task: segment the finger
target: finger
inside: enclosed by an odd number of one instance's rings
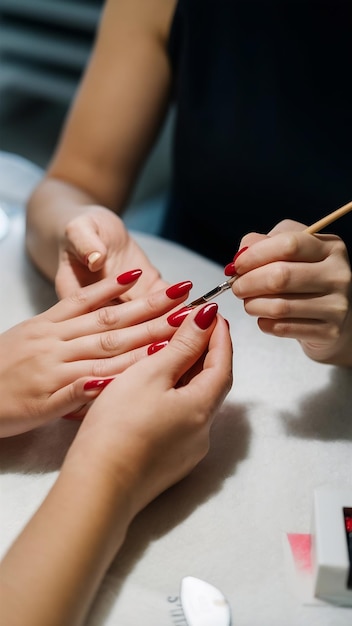
[[[69,251],[84,265],[88,267],[92,271],[97,271],[102,268],[106,260],[107,250],[98,233],[97,228],[93,220],[82,220],[81,217],[70,221],[66,228],[66,234]]]
[[[114,378],[113,377],[102,379],[81,378],[61,388],[53,393],[48,400],[48,414],[53,418],[75,414],[77,419],[85,414],[89,405]]]
[[[184,281],[166,289],[164,288],[156,292],[151,292],[147,296],[115,305],[101,308],[94,312],[81,316],[62,325],[62,338],[67,340],[89,335],[100,333],[105,330],[129,328],[142,323],[159,317],[168,312],[187,298],[192,287],[191,281]],[[154,337],[152,328],[151,326],[150,335]]]
[[[180,327],[175,333],[172,339],[167,346],[163,350],[158,352],[149,358],[154,358],[158,371],[154,373],[162,377],[167,381],[167,386],[173,387],[178,382],[182,375],[192,367],[202,356],[207,348],[211,334],[216,324],[216,316],[218,307],[216,303],[210,303],[190,311]]]
[[[210,338],[208,348],[203,363],[202,369],[194,376],[189,381],[187,385],[177,389],[177,393],[185,398],[186,403],[192,403],[197,411],[197,407],[207,405],[209,416],[213,415],[217,407],[221,404],[232,387],[233,381],[233,371],[232,367],[233,359],[233,352],[231,338],[227,324],[221,316],[218,316],[216,325]]]
[[[279,261],[270,263],[270,272],[267,266],[257,268],[237,278],[232,287],[234,293],[238,298],[245,299],[279,294],[284,295],[295,294],[299,297],[302,295],[309,296],[310,294],[316,296],[334,292],[334,276],[328,276],[324,263],[309,264],[303,263],[291,263]]]
[[[92,311],[94,311],[108,302],[126,292],[138,279],[141,274],[141,270],[131,270],[131,281],[127,283],[125,282],[120,282],[121,274],[116,278],[107,278],[88,286],[78,289],[69,296],[63,299],[42,315],[54,322],[58,322],[70,319]],[[133,271],[138,273],[133,275]]]
[[[258,318],[258,326],[262,332],[273,335],[277,337],[294,339],[302,341],[316,342],[317,344],[328,345],[332,340],[335,341],[338,336],[339,330],[336,324],[320,320],[310,319],[283,319],[275,320],[263,318]]]
[[[64,352],[64,357],[66,362],[89,359],[102,359],[110,357],[122,356],[124,354],[163,339],[170,339],[176,330],[167,322],[167,314],[153,320],[123,328],[87,335],[73,339],[66,343],[63,348]]]
[[[293,231],[279,233],[273,236],[267,237],[249,246],[245,253],[240,255],[236,261],[236,272],[241,275],[259,267],[278,261],[291,261],[313,263],[324,260],[328,255],[336,241],[331,236],[321,235],[311,235],[305,232]]]
[[[343,324],[348,308],[348,298],[343,294],[320,295],[312,294],[295,294],[278,297],[272,296],[252,298],[246,299],[244,303],[245,310],[249,315],[258,317],[267,318],[274,320],[295,318],[298,319],[312,319],[326,321],[332,321]]]

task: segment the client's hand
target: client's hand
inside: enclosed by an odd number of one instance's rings
[[[111,278],[78,290],[43,313],[14,327],[0,335],[0,436],[9,436],[32,429],[51,419],[78,411],[77,416],[82,417],[86,410],[86,405],[96,397],[110,378],[145,356],[148,344],[171,337],[175,329],[167,321],[167,312],[187,297],[192,284],[190,280],[122,304],[103,306],[121,297],[134,285],[141,274],[141,270],[133,270],[120,275],[117,279]]]
[[[90,472],[94,466],[96,475],[103,476],[107,491],[114,489],[125,494],[129,501],[128,510],[132,517],[156,496],[190,472],[207,453],[209,444],[209,430],[215,413],[232,386],[232,348],[227,324],[222,317],[216,316],[217,304],[211,303],[190,312],[167,346],[122,373],[101,393],[89,410],[67,457],[68,466],[82,467],[89,457]]]

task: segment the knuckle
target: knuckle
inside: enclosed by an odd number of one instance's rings
[[[273,324],[271,332],[276,336],[279,337],[289,337],[291,333],[292,328],[292,324],[290,322],[280,321],[279,323],[275,324]]]
[[[290,317],[291,311],[291,303],[289,300],[281,298],[276,298],[271,302],[270,309],[270,317],[273,319],[277,319],[286,318]]]
[[[296,256],[300,246],[300,242],[297,233],[290,231],[292,232],[288,232],[282,233],[282,247],[283,255],[285,259],[291,259]]]
[[[118,325],[120,317],[117,310],[117,307],[112,306],[108,307],[104,307],[100,309],[96,312],[96,319],[98,327],[107,328],[115,327]]]
[[[74,305],[85,305],[88,301],[88,296],[84,289],[77,289],[69,295],[67,297],[68,301],[72,303]]]
[[[110,354],[114,353],[114,354],[118,353],[121,347],[121,343],[118,339],[118,331],[108,331],[101,334],[100,337],[100,346],[103,352]]]
[[[284,262],[276,262],[273,266],[269,275],[268,280],[268,287],[271,292],[275,293],[279,293],[283,291],[289,283],[290,279],[290,271],[288,265]]]
[[[106,359],[105,358],[94,361],[92,365],[91,374],[92,378],[101,378],[106,376],[109,371],[109,365],[110,359],[108,358]]]
[[[199,344],[194,338],[182,335],[178,335],[180,336],[175,337],[172,343],[175,349],[184,355],[186,354],[190,357],[198,357],[203,352],[203,348],[200,348]]]

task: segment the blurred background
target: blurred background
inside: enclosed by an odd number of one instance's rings
[[[103,5],[103,0],[0,0],[0,151],[3,165],[7,154],[17,155],[42,168],[46,167],[55,146],[62,123],[74,94],[91,50]],[[140,177],[126,217],[128,227],[157,234],[167,194],[170,172],[170,138],[172,130],[172,116],[171,114]]]

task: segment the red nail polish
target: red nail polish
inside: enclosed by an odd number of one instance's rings
[[[84,386],[84,390],[87,391],[91,390],[102,389],[108,385],[115,378],[111,377],[113,378],[101,379],[91,380],[85,383]]]
[[[122,285],[126,285],[133,282],[138,279],[141,275],[143,270],[139,269],[135,269],[135,270],[128,271],[120,275],[116,278],[117,282]]]
[[[235,263],[235,262],[240,255],[249,248],[247,247],[249,246],[246,246],[242,248],[234,255],[233,259],[233,263]]]
[[[147,352],[148,355],[151,355],[157,352],[167,345],[168,343],[168,341],[166,339],[165,341],[161,341],[153,343],[154,344],[149,345]]]
[[[166,290],[166,295],[171,299],[176,299],[183,296],[188,293],[193,286],[193,283],[190,281],[184,281],[171,286],[167,289]]]
[[[216,316],[218,309],[218,305],[215,303],[209,303],[199,310],[195,318],[195,322],[200,329],[205,330],[211,325]]]
[[[235,266],[234,262],[230,262],[232,263],[227,264],[224,269],[224,274],[227,276],[234,276],[236,273]]]
[[[182,323],[187,315],[191,312],[192,309],[188,307],[184,307],[168,316],[167,320],[169,324],[173,327],[179,327]]]

